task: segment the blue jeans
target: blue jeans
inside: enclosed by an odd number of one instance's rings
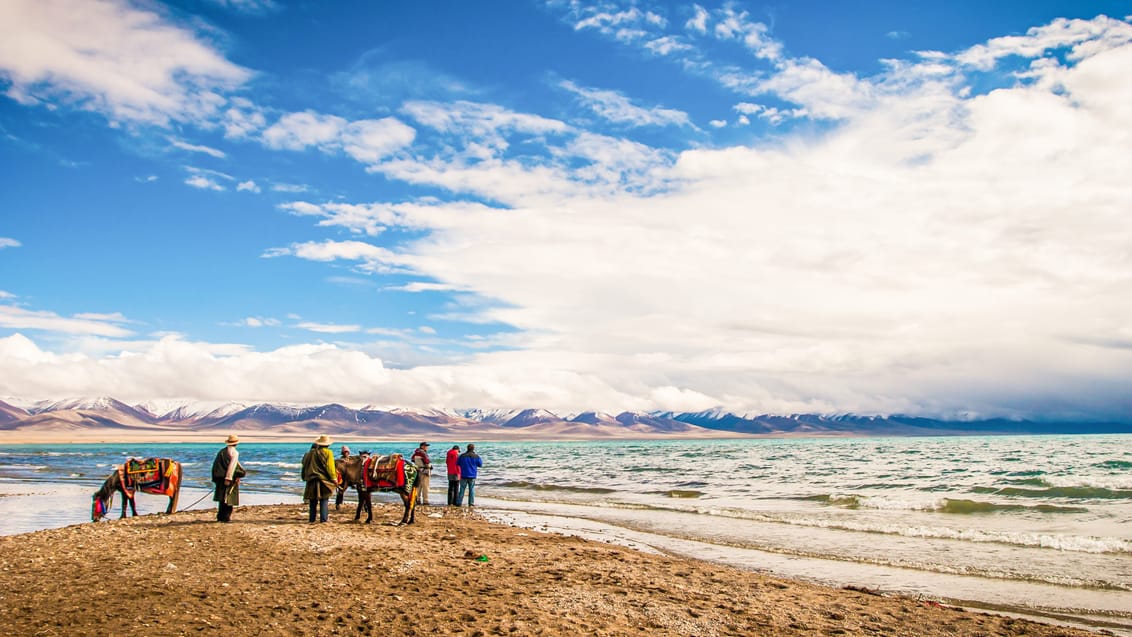
[[[309,502],[309,522],[314,522],[316,515],[316,507],[318,512],[320,522],[328,522],[328,504],[329,498],[324,498],[318,499],[316,505],[316,500],[312,498]]]
[[[461,478],[460,481],[458,494],[456,500],[456,505],[461,507],[463,502],[465,491],[467,491],[468,497],[468,506],[474,506],[474,494],[475,478]]]

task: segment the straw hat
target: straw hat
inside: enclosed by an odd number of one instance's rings
[[[314,444],[321,446],[329,446],[333,441],[326,435],[324,434],[319,436],[316,440]]]
[[[229,434],[225,442],[228,445],[235,445],[240,442],[238,436],[235,434]]]

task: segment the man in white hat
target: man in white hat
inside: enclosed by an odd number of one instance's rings
[[[304,499],[309,501],[309,522],[315,522],[317,509],[319,516],[319,520],[322,524],[328,521],[328,500],[337,488],[337,474],[333,454],[329,447],[332,441],[323,433],[314,443],[311,448],[304,456],[302,462],[302,475],[306,485]]]
[[[231,521],[231,515],[235,506],[239,504],[239,481],[246,473],[239,463],[239,454],[237,448],[240,440],[236,434],[230,434],[225,441],[226,447],[220,450],[215,457],[211,472],[212,479],[215,485],[214,500],[218,502],[217,522],[227,523]]]

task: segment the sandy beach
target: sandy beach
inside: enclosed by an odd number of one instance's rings
[[[368,634],[405,635],[843,635],[974,636],[979,635],[1084,636],[1096,633],[941,605],[931,601],[820,586],[715,564],[632,550],[622,546],[491,523],[466,509],[423,507],[414,526],[394,527],[387,523],[399,517],[400,505],[378,505],[374,525],[357,524],[345,507],[326,524],[307,524],[305,505],[240,506],[231,524],[214,523],[212,512],[199,510],[64,527],[0,538],[0,635],[200,634],[299,635]]]

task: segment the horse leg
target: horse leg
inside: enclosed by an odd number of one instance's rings
[[[416,497],[417,499],[418,490],[415,486],[406,493],[404,490],[398,492],[404,504],[404,514],[400,524],[410,524],[414,523],[415,519]]]
[[[373,518],[372,495],[371,491],[367,489],[361,489],[359,492],[359,508],[365,510],[367,514],[366,524],[372,523]]]

